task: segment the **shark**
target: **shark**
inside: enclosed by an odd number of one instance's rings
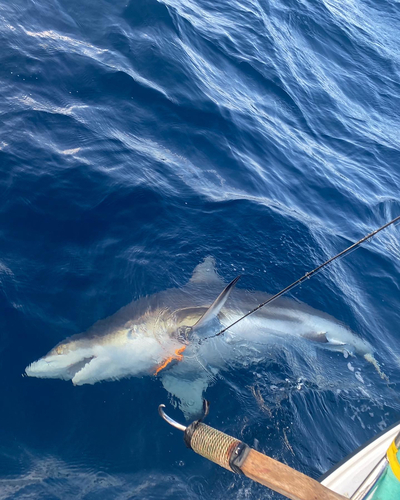
[[[189,282],[181,288],[172,288],[132,302],[109,317],[98,321],[85,332],[71,336],[58,344],[47,354],[27,367],[25,373],[30,377],[68,379],[75,385],[92,384],[97,382],[118,380],[125,377],[151,374],[159,377],[166,390],[179,400],[179,406],[187,418],[201,411],[204,392],[215,377],[219,369],[241,350],[233,347],[243,340],[265,345],[280,337],[289,342],[291,338],[297,337],[326,349],[342,352],[346,355],[360,355],[375,366],[381,376],[380,368],[374,356],[371,344],[357,335],[344,324],[328,314],[293,299],[282,297],[244,319],[220,336],[211,337],[269,298],[268,294],[261,292],[252,292],[236,287],[239,276],[227,285],[217,273],[214,257],[206,257],[194,270]]]

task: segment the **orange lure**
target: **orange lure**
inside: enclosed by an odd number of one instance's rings
[[[159,372],[165,368],[171,361],[175,359],[179,361],[181,361],[183,358],[182,352],[186,349],[186,346],[183,346],[182,348],[176,349],[174,355],[171,356],[166,359],[163,363],[158,366],[154,374],[156,376],[157,376]]]

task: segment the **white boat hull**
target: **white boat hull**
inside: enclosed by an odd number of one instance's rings
[[[365,479],[384,456],[391,443],[400,431],[400,422],[398,422],[375,437],[343,460],[319,479],[323,485],[337,493],[349,498],[353,495]]]

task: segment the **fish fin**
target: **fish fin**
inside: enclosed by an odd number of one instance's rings
[[[174,373],[171,371],[166,371],[161,373],[161,381],[164,387],[172,397],[177,398],[179,407],[187,420],[192,420],[201,416],[203,405],[203,394],[212,382],[212,380],[207,374],[203,373],[196,375],[190,373],[180,372]]]
[[[191,278],[189,282],[192,284],[211,283],[219,284],[223,283],[223,281],[216,271],[215,264],[215,260],[212,256],[208,256],[201,263],[196,266],[194,270]]]
[[[310,332],[302,336],[308,340],[311,340],[315,342],[322,343],[329,343],[329,341],[326,336],[326,332]]]
[[[354,347],[349,344],[343,343],[342,344],[336,343],[329,343],[326,345],[324,345],[324,347],[333,352],[338,352],[343,353],[344,357],[348,359],[348,356],[355,357],[355,352]]]
[[[207,310],[203,316],[199,319],[193,327],[193,330],[197,329],[204,326],[206,324],[216,318],[219,313],[223,307],[229,296],[231,292],[235,286],[241,275],[235,278],[232,282],[228,284],[225,288],[213,303]]]

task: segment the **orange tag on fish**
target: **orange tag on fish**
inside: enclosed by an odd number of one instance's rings
[[[172,360],[176,360],[181,361],[183,358],[182,352],[186,349],[186,346],[183,346],[182,348],[176,349],[174,355],[171,356],[166,359],[163,363],[158,366],[154,374],[156,376],[157,376],[159,372],[165,368]]]

